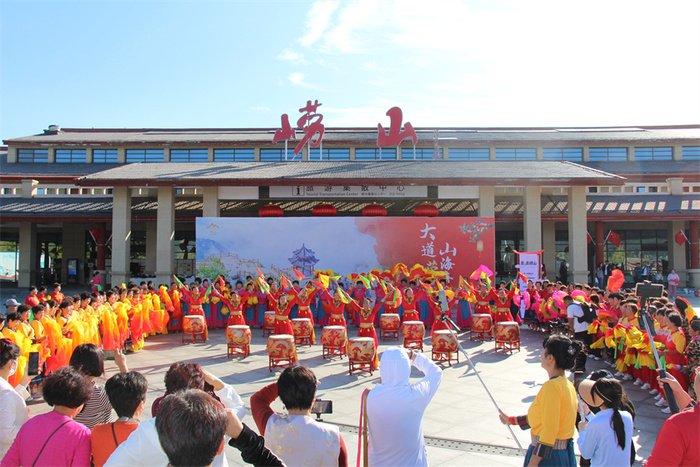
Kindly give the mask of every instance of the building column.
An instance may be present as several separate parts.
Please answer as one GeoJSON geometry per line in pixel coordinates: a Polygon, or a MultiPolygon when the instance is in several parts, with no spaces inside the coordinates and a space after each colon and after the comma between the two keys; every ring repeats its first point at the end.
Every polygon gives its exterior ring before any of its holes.
{"type": "Polygon", "coordinates": [[[479,189],[479,213],[478,213],[480,217],[495,217],[495,190],[493,186],[480,186],[479,189]]]}
{"type": "Polygon", "coordinates": [[[127,282],[130,274],[130,266],[131,254],[130,250],[131,234],[131,189],[128,187],[113,187],[113,194],[112,225],[112,247],[111,270],[111,276],[110,285],[116,285],[127,282]]]}
{"type": "Polygon", "coordinates": [[[605,241],[604,234],[604,223],[598,220],[595,224],[595,265],[596,267],[600,264],[605,262],[605,255],[604,246],[605,241]]]}
{"type": "Polygon", "coordinates": [[[156,222],[150,221],[145,224],[146,229],[145,236],[146,241],[145,250],[145,257],[146,255],[144,273],[147,275],[155,275],[157,268],[156,264],[157,252],[157,227],[156,222]]]}
{"type": "Polygon", "coordinates": [[[700,290],[700,234],[699,230],[700,226],[700,221],[693,220],[689,222],[689,233],[688,238],[690,243],[689,247],[691,248],[690,255],[690,268],[688,271],[690,286],[700,290]]]}
{"type": "Polygon", "coordinates": [[[586,186],[573,186],[568,188],[568,239],[569,253],[569,275],[571,282],[584,284],[588,284],[588,272],[587,233],[586,186]]]}
{"type": "Polygon", "coordinates": [[[555,270],[556,262],[556,244],[555,240],[556,232],[556,223],[553,221],[544,221],[542,224],[542,248],[543,250],[542,259],[546,268],[547,276],[552,278],[556,277],[557,271],[555,270]]]}
{"type": "Polygon", "coordinates": [[[64,282],[68,284],[68,260],[73,259],[78,259],[77,278],[76,276],[77,283],[84,283],[85,261],[85,226],[83,225],[70,222],[64,222],[62,229],[63,260],[62,263],[62,277],[64,282]]]}
{"type": "Polygon", "coordinates": [[[169,284],[172,276],[174,259],[173,248],[173,243],[175,231],[175,211],[174,207],[175,195],[173,187],[158,187],[157,228],[156,284],[161,283],[165,283],[169,284]]]}
{"type": "Polygon", "coordinates": [[[30,222],[21,222],[19,226],[19,253],[18,276],[18,284],[19,288],[27,288],[34,284],[35,278],[37,254],[37,244],[36,225],[30,222]]]}
{"type": "Polygon", "coordinates": [[[220,208],[219,201],[218,186],[205,186],[203,189],[203,217],[220,217],[220,208]]]}
{"type": "Polygon", "coordinates": [[[541,189],[537,186],[527,186],[524,190],[524,238],[527,250],[531,252],[537,251],[542,249],[542,230],[541,207],[541,189]]]}
{"type": "Polygon", "coordinates": [[[688,279],[688,274],[686,266],[686,242],[680,245],[676,243],[675,238],[676,233],[685,229],[685,221],[673,221],[669,223],[668,241],[669,249],[669,271],[674,268],[680,278],[680,286],[686,286],[688,279]]]}

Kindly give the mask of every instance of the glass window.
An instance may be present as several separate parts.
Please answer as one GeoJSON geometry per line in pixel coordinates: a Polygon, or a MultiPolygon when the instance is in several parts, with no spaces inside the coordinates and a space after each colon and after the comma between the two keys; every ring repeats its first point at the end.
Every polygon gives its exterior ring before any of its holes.
{"type": "Polygon", "coordinates": [[[401,153],[402,155],[402,159],[409,160],[426,160],[443,159],[443,149],[438,147],[438,153],[436,157],[434,148],[410,148],[402,148],[401,153]]]}
{"type": "Polygon", "coordinates": [[[650,277],[641,277],[642,267],[646,265],[651,268],[651,280],[664,279],[668,273],[668,232],[664,230],[616,230],[622,240],[619,248],[609,242],[605,244],[606,256],[606,261],[623,265],[627,282],[639,282],[650,277]],[[658,273],[659,278],[655,277],[658,273]]]}
{"type": "Polygon", "coordinates": [[[163,149],[126,149],[126,163],[141,162],[163,162],[164,158],[164,154],[163,149]]]}
{"type": "Polygon", "coordinates": [[[117,149],[93,149],[93,163],[118,163],[118,153],[117,149]]]}
{"type": "Polygon", "coordinates": [[[543,160],[554,160],[573,161],[578,162],[582,161],[583,153],[583,148],[543,148],[543,160]]]}
{"type": "Polygon", "coordinates": [[[322,153],[320,152],[320,148],[311,148],[309,154],[309,160],[314,161],[322,160],[327,161],[346,161],[350,159],[350,150],[347,148],[324,148],[322,153]]]}
{"type": "Polygon", "coordinates": [[[18,161],[21,163],[48,163],[48,149],[18,149],[18,161]]]}
{"type": "Polygon", "coordinates": [[[682,160],[700,160],[700,146],[682,146],[682,160]]]}
{"type": "Polygon", "coordinates": [[[589,150],[589,161],[627,161],[627,152],[628,152],[626,147],[590,147],[589,150]]]}
{"type": "Polygon", "coordinates": [[[204,148],[199,148],[197,149],[171,149],[170,156],[171,162],[208,162],[208,149],[204,148]]]}
{"type": "Polygon", "coordinates": [[[536,160],[536,148],[496,148],[496,160],[536,160]]]}
{"type": "Polygon", "coordinates": [[[255,161],[255,154],[253,148],[232,148],[230,149],[218,148],[214,150],[214,161],[219,162],[248,161],[255,161]]]}
{"type": "Polygon", "coordinates": [[[56,149],[55,154],[55,163],[84,163],[87,161],[85,149],[56,149]]]}
{"type": "Polygon", "coordinates": [[[356,148],[355,154],[356,160],[397,160],[397,153],[395,148],[356,148]]]}
{"type": "Polygon", "coordinates": [[[449,160],[477,161],[485,161],[489,160],[489,148],[449,148],[449,160]]]}
{"type": "MultiPolygon", "coordinates": [[[[285,153],[284,149],[278,149],[264,148],[260,150],[260,161],[285,161],[285,153]]],[[[287,160],[291,160],[294,156],[293,151],[289,147],[287,154],[287,160]]],[[[301,160],[301,153],[296,157],[301,160]]]]}
{"type": "Polygon", "coordinates": [[[635,149],[635,160],[641,160],[639,161],[650,160],[672,160],[672,154],[673,150],[672,147],[639,147],[635,149]]]}

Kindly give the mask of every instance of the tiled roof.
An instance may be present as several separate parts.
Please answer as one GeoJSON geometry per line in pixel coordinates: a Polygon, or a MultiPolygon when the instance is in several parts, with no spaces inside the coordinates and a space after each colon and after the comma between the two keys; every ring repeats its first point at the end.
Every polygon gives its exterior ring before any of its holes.
{"type": "Polygon", "coordinates": [[[677,176],[700,176],[700,161],[682,160],[680,161],[621,161],[581,162],[580,164],[588,167],[626,177],[631,176],[666,176],[670,177],[677,176]]]}
{"type": "Polygon", "coordinates": [[[220,185],[239,186],[278,185],[341,184],[351,183],[372,185],[381,182],[389,184],[483,184],[498,185],[531,184],[541,185],[552,184],[590,185],[607,184],[621,184],[623,179],[618,176],[570,162],[530,161],[496,162],[427,161],[361,162],[357,161],[339,162],[250,162],[228,163],[219,162],[199,163],[140,163],[124,165],[80,178],[78,184],[87,186],[140,185],[170,185],[185,186],[220,185]]]}
{"type": "MultiPolygon", "coordinates": [[[[700,195],[594,195],[587,198],[588,217],[594,219],[603,219],[621,216],[632,218],[652,217],[657,218],[694,219],[700,215],[700,195]]],[[[0,198],[0,216],[7,218],[26,218],[31,217],[54,218],[111,218],[112,198],[6,198],[0,198]]],[[[478,200],[429,200],[445,215],[474,216],[478,214],[478,200]]],[[[257,216],[257,211],[260,206],[270,203],[270,200],[248,200],[244,201],[220,201],[221,216],[257,216]]],[[[522,197],[497,197],[495,207],[496,214],[498,218],[519,217],[523,215],[524,207],[522,197]]],[[[564,196],[542,196],[542,217],[547,218],[566,218],[567,200],[564,196]]],[[[156,219],[157,201],[137,198],[132,200],[132,221],[141,218],[156,219]]],[[[290,215],[310,215],[311,210],[320,200],[273,201],[290,215]]],[[[415,207],[424,200],[383,200],[378,203],[386,207],[390,215],[410,215],[415,207]]],[[[180,219],[201,216],[202,202],[197,199],[181,199],[176,201],[175,207],[180,219]]],[[[347,201],[331,201],[341,215],[358,215],[369,202],[347,201]]]]}
{"type": "Polygon", "coordinates": [[[78,163],[7,163],[7,154],[0,154],[0,180],[10,178],[22,176],[29,178],[43,179],[52,178],[61,178],[70,179],[101,171],[118,166],[118,164],[100,164],[78,163]]]}
{"type": "MultiPolygon", "coordinates": [[[[609,127],[586,128],[554,127],[523,128],[519,127],[495,128],[462,127],[416,128],[420,144],[432,145],[436,138],[443,144],[454,146],[462,142],[466,144],[540,143],[565,144],[606,144],[610,142],[643,141],[648,143],[678,141],[700,141],[700,125],[680,125],[676,126],[609,127]]],[[[94,144],[132,145],[153,144],[165,145],[236,144],[271,144],[275,128],[256,128],[242,129],[230,128],[170,129],[164,128],[126,129],[65,128],[56,133],[35,135],[6,139],[5,144],[45,144],[49,145],[94,144]]],[[[377,137],[377,128],[332,128],[327,126],[323,141],[330,144],[351,142],[373,146],[377,137]]],[[[415,124],[416,119],[408,119],[415,124]]]]}

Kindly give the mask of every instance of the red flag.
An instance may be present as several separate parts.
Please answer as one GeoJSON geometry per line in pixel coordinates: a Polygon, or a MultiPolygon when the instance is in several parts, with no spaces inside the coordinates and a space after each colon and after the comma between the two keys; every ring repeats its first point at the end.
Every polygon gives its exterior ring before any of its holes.
{"type": "Polygon", "coordinates": [[[282,289],[289,289],[291,288],[291,284],[284,274],[282,274],[281,277],[280,282],[282,289]]]}
{"type": "Polygon", "coordinates": [[[517,276],[518,279],[522,281],[526,284],[528,283],[529,279],[525,274],[520,271],[518,271],[517,276]]]}
{"type": "Polygon", "coordinates": [[[620,235],[616,232],[611,230],[608,234],[608,242],[619,248],[621,245],[621,239],[620,235]]]}
{"type": "Polygon", "coordinates": [[[305,276],[301,270],[295,267],[293,269],[293,273],[297,280],[299,280],[299,281],[303,280],[305,276]]]}
{"type": "Polygon", "coordinates": [[[688,240],[683,230],[679,230],[675,235],[674,238],[675,242],[679,245],[681,245],[685,244],[688,240]]]}

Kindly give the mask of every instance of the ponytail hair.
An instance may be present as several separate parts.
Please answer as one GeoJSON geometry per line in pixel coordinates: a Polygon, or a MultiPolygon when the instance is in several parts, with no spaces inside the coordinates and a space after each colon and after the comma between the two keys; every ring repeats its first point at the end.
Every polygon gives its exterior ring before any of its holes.
{"type": "Polygon", "coordinates": [[[626,405],[625,400],[627,399],[624,394],[622,386],[616,379],[610,378],[601,378],[595,382],[591,390],[592,395],[600,397],[604,402],[605,406],[613,410],[611,421],[611,427],[615,434],[618,446],[624,450],[626,442],[624,423],[619,410],[626,410],[626,405]]]}

